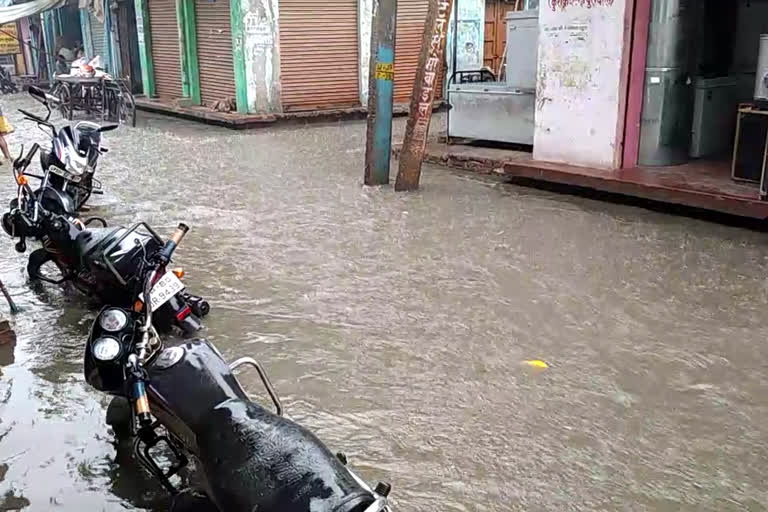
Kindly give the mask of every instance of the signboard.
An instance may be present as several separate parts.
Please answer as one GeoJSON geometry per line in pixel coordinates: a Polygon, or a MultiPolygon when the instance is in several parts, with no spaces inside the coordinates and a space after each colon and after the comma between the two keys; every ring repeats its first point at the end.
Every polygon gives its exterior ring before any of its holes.
{"type": "Polygon", "coordinates": [[[15,22],[13,22],[0,25],[0,55],[7,54],[16,54],[21,53],[17,31],[17,26],[15,22]]]}

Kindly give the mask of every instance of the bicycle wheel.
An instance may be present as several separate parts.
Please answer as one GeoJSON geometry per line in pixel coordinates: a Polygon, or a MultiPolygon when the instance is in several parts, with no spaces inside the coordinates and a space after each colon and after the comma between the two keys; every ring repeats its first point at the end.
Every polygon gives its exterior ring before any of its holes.
{"type": "Polygon", "coordinates": [[[136,127],[136,109],[134,97],[129,93],[121,93],[120,104],[120,123],[127,124],[132,127],[136,127]]]}
{"type": "Polygon", "coordinates": [[[73,116],[72,108],[70,104],[71,98],[71,93],[68,87],[61,87],[58,91],[58,97],[60,100],[59,107],[59,111],[64,119],[71,121],[73,116]]]}
{"type": "Polygon", "coordinates": [[[104,99],[104,104],[103,109],[104,115],[104,119],[111,122],[119,122],[119,97],[117,91],[111,88],[105,90],[104,99]]]}

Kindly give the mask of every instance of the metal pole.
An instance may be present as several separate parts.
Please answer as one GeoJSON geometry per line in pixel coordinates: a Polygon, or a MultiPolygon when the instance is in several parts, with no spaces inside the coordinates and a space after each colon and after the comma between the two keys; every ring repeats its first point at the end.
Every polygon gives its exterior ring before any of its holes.
{"type": "Polygon", "coordinates": [[[439,85],[437,78],[444,65],[446,31],[453,0],[430,0],[419,62],[410,104],[410,109],[403,146],[400,157],[398,173],[394,190],[401,191],[418,189],[435,94],[435,88],[439,85]]]}
{"type": "Polygon", "coordinates": [[[10,311],[13,314],[17,314],[20,310],[15,303],[6,288],[1,279],[0,282],[0,292],[3,294],[9,305],[10,311]]]}
{"type": "Polygon", "coordinates": [[[371,38],[371,52],[369,81],[368,118],[364,184],[369,186],[389,184],[393,107],[394,70],[397,0],[380,0],[374,3],[374,8],[371,38]]]}

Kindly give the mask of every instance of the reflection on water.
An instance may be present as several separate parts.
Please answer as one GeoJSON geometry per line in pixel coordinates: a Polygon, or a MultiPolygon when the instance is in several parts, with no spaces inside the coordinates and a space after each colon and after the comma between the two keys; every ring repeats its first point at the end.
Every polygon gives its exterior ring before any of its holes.
{"type": "MultiPolygon", "coordinates": [[[[764,311],[767,266],[765,235],[688,219],[523,189],[426,168],[423,191],[411,195],[361,187],[364,123],[234,132],[151,116],[138,127],[108,134],[109,151],[99,172],[107,194],[97,198],[93,213],[124,225],[142,219],[166,234],[181,220],[193,227],[177,256],[192,290],[212,300],[207,334],[229,358],[252,354],[265,363],[290,415],[313,429],[334,450],[343,450],[367,478],[392,481],[399,511],[603,510],[763,510],[768,504],[764,477],[768,416],[764,311]],[[538,372],[520,362],[535,358],[549,362],[548,370],[538,372]]],[[[95,312],[74,292],[29,288],[24,273],[25,260],[8,243],[0,254],[0,274],[25,313],[11,320],[19,338],[11,361],[4,362],[0,379],[0,494],[26,510],[163,510],[164,495],[117,451],[102,422],[108,398],[88,388],[81,375],[83,342],[95,312]]],[[[10,144],[45,139],[12,115],[18,129],[10,144]]],[[[258,395],[258,377],[246,373],[244,383],[258,395]]],[[[0,197],[11,197],[11,179],[0,181],[0,197]]],[[[12,98],[3,104],[7,112],[30,101],[12,98]]]]}

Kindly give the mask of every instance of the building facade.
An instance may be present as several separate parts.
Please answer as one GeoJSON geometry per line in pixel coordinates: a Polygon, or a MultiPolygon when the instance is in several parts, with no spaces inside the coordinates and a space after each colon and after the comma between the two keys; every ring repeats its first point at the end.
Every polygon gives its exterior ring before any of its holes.
{"type": "Polygon", "coordinates": [[[133,0],[90,0],[86,2],[70,1],[59,7],[24,20],[27,25],[35,24],[41,27],[43,44],[31,44],[31,34],[25,40],[30,48],[29,53],[35,52],[35,63],[37,60],[38,46],[44,46],[44,51],[40,53],[48,58],[43,59],[48,71],[48,76],[52,76],[56,69],[55,60],[56,50],[62,45],[72,48],[77,45],[81,45],[84,56],[91,59],[99,55],[104,69],[115,76],[129,78],[135,90],[140,90],[141,82],[141,71],[139,59],[133,0]]]}
{"type": "MultiPolygon", "coordinates": [[[[373,0],[327,0],[320,5],[314,0],[136,0],[136,17],[144,86],[149,96],[164,102],[209,106],[228,102],[240,113],[272,113],[352,108],[367,105],[368,72],[373,0]]],[[[408,103],[416,69],[429,0],[400,0],[398,4],[395,73],[395,103],[408,103]]]]}

